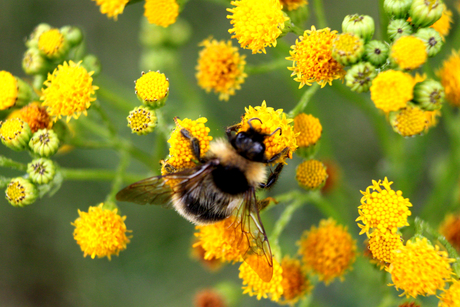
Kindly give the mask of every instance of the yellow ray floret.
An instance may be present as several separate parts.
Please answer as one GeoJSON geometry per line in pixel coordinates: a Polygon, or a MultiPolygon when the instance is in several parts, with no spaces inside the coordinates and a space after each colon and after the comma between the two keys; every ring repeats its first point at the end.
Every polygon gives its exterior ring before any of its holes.
{"type": "Polygon", "coordinates": [[[435,29],[441,35],[443,39],[449,34],[453,20],[452,19],[452,11],[448,10],[449,9],[444,9],[443,13],[440,19],[437,21],[432,25],[430,27],[435,29]]]}
{"type": "Polygon", "coordinates": [[[453,281],[449,288],[444,290],[444,292],[440,295],[439,299],[440,299],[438,306],[439,307],[456,307],[459,305],[460,299],[460,281],[458,280],[453,280],[453,281]]]}
{"type": "Polygon", "coordinates": [[[122,14],[125,7],[128,4],[129,0],[93,0],[91,1],[96,1],[96,5],[100,6],[100,11],[102,14],[106,14],[109,18],[113,17],[116,21],[119,14],[122,14]]]}

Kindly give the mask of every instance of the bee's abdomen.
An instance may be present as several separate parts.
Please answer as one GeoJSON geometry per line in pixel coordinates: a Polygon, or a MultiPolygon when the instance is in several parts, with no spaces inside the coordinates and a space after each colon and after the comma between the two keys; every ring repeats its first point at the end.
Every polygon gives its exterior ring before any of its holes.
{"type": "Polygon", "coordinates": [[[221,191],[228,194],[233,195],[239,195],[247,192],[250,188],[248,181],[244,173],[237,167],[218,165],[212,172],[213,180],[216,187],[221,191]]]}

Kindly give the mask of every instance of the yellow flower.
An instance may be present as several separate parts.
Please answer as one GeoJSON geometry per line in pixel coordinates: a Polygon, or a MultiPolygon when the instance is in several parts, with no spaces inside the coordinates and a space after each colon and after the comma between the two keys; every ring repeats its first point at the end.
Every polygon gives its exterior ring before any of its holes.
{"type": "Polygon", "coordinates": [[[113,17],[116,21],[119,14],[122,14],[125,7],[128,4],[129,0],[93,0],[91,1],[96,1],[96,5],[100,6],[100,11],[102,14],[106,14],[109,18],[113,17]]]}
{"type": "Polygon", "coordinates": [[[460,70],[460,56],[454,49],[451,56],[443,62],[443,66],[441,68],[437,73],[440,78],[445,91],[446,99],[454,106],[460,107],[460,74],[458,73],[460,70]]]}
{"type": "MultiPolygon", "coordinates": [[[[394,120],[391,121],[394,130],[404,137],[414,136],[423,132],[427,129],[427,119],[426,112],[418,107],[414,106],[408,106],[400,110],[395,113],[394,120]]],[[[392,118],[391,114],[389,118],[392,118]]]]}
{"type": "Polygon", "coordinates": [[[436,126],[438,121],[437,117],[441,116],[441,114],[440,110],[435,110],[433,111],[427,111],[425,112],[426,122],[426,130],[427,130],[432,127],[436,126]]]}
{"type": "Polygon", "coordinates": [[[415,82],[412,76],[401,71],[389,70],[378,74],[376,78],[372,81],[372,85],[370,89],[372,99],[376,107],[387,113],[391,111],[396,111],[402,108],[406,107],[407,102],[413,98],[413,89],[415,82]]]}
{"type": "Polygon", "coordinates": [[[441,18],[432,25],[430,27],[435,29],[441,35],[444,40],[447,35],[448,35],[451,28],[452,18],[452,11],[449,10],[445,8],[441,17],[441,18]]]}
{"type": "Polygon", "coordinates": [[[11,205],[15,207],[22,207],[34,203],[38,195],[38,191],[34,184],[27,179],[21,177],[17,177],[12,179],[8,184],[5,192],[6,198],[11,205]]]}
{"type": "Polygon", "coordinates": [[[280,1],[283,6],[283,8],[287,7],[287,10],[290,11],[295,10],[308,4],[308,1],[306,0],[280,0],[280,1]]]}
{"type": "Polygon", "coordinates": [[[287,147],[288,151],[273,163],[285,162],[286,158],[292,158],[292,154],[297,148],[296,135],[291,124],[294,121],[291,119],[287,119],[285,114],[281,108],[275,111],[272,107],[267,107],[265,101],[263,101],[261,106],[245,108],[245,113],[243,117],[239,131],[247,131],[249,128],[248,120],[254,118],[260,119],[260,121],[256,120],[251,121],[251,125],[255,130],[268,135],[273,133],[276,129],[280,128],[282,130],[275,133],[271,136],[265,138],[264,143],[266,148],[265,153],[266,158],[270,159],[277,154],[282,152],[287,147]]]}
{"type": "Polygon", "coordinates": [[[326,168],[323,163],[317,160],[312,159],[303,162],[297,167],[296,172],[296,179],[300,186],[308,190],[315,190],[321,188],[325,183],[328,176],[326,170],[326,168]]]}
{"type": "Polygon", "coordinates": [[[439,296],[440,300],[438,306],[439,307],[458,307],[460,302],[460,281],[458,280],[453,280],[453,281],[449,288],[442,293],[440,297],[439,296]]]}
{"type": "Polygon", "coordinates": [[[279,0],[237,0],[230,3],[235,7],[226,10],[233,14],[226,16],[234,27],[228,31],[232,34],[232,38],[236,38],[243,49],[251,49],[253,54],[262,52],[266,54],[265,47],[276,46],[277,40],[285,26],[284,24],[289,18],[284,15],[282,11],[282,6],[279,0]]]}
{"type": "Polygon", "coordinates": [[[46,57],[51,58],[55,58],[60,56],[64,54],[67,50],[67,44],[65,44],[65,39],[63,34],[57,29],[51,29],[42,33],[39,38],[38,43],[38,48],[46,57]]]}
{"type": "Polygon", "coordinates": [[[142,76],[135,81],[135,92],[138,97],[144,104],[156,109],[156,108],[163,107],[169,94],[169,80],[163,73],[151,71],[147,73],[142,72],[142,76]]]}
{"type": "Polygon", "coordinates": [[[386,263],[391,263],[394,255],[393,251],[399,249],[403,245],[401,236],[397,233],[391,234],[387,236],[383,235],[378,231],[374,231],[370,236],[369,243],[369,250],[371,251],[373,258],[386,263]]]}
{"type": "Polygon", "coordinates": [[[24,121],[20,119],[16,118],[12,118],[2,122],[0,120],[0,138],[3,144],[11,149],[19,151],[24,149],[28,147],[28,143],[32,135],[29,125],[24,121]]]}
{"type": "MultiPolygon", "coordinates": [[[[264,282],[254,270],[245,262],[241,264],[239,269],[240,271],[239,276],[243,281],[243,294],[248,293],[251,297],[256,295],[258,300],[262,298],[270,298],[272,301],[277,302],[279,301],[283,293],[282,280],[282,268],[278,262],[273,258],[273,275],[272,279],[268,282],[264,282]]],[[[254,255],[250,257],[258,257],[258,255],[254,255]]]]}
{"type": "Polygon", "coordinates": [[[282,298],[280,303],[285,304],[293,305],[296,303],[309,292],[310,292],[312,287],[309,281],[302,270],[300,261],[296,259],[292,259],[287,256],[281,261],[282,275],[282,279],[281,284],[283,289],[282,298]]]}
{"type": "Polygon", "coordinates": [[[219,100],[228,100],[230,95],[235,95],[235,90],[239,90],[247,75],[244,71],[244,68],[246,63],[244,55],[240,55],[237,48],[232,46],[231,41],[221,41],[207,39],[200,43],[200,46],[204,46],[204,49],[200,51],[198,61],[196,77],[198,81],[198,85],[208,92],[212,90],[219,95],[219,100]]]}
{"type": "Polygon", "coordinates": [[[175,23],[177,18],[179,14],[179,6],[176,0],[146,0],[144,6],[145,12],[144,10],[144,15],[151,24],[155,24],[160,26],[167,27],[172,24],[175,23]]]}
{"type": "Polygon", "coordinates": [[[65,62],[57,67],[53,73],[49,73],[47,79],[43,84],[47,87],[42,89],[42,95],[39,99],[43,101],[42,105],[47,107],[47,111],[56,121],[62,117],[67,115],[67,123],[73,116],[76,120],[82,113],[87,115],[87,110],[90,106],[92,102],[96,100],[93,96],[99,87],[92,85],[92,77],[93,72],[88,73],[85,68],[81,67],[79,62],[77,64],[70,60],[69,63],[65,62]]]}
{"type": "Polygon", "coordinates": [[[372,185],[368,187],[365,192],[361,191],[364,196],[361,199],[361,204],[358,208],[359,216],[355,221],[360,221],[365,225],[359,224],[357,225],[362,229],[360,234],[364,233],[369,234],[370,228],[375,228],[379,230],[382,235],[388,236],[392,233],[395,234],[398,227],[408,226],[407,217],[411,215],[409,208],[412,206],[408,198],[404,198],[401,191],[393,191],[390,186],[394,182],[389,182],[386,176],[382,183],[382,180],[376,181],[372,180],[372,185]]]}
{"type": "Polygon", "coordinates": [[[445,218],[441,225],[439,229],[439,232],[444,236],[445,236],[449,243],[455,248],[460,251],[460,215],[456,214],[448,214],[445,218]]]}
{"type": "Polygon", "coordinates": [[[213,137],[208,136],[210,129],[204,125],[207,121],[207,119],[203,117],[194,121],[187,119],[181,120],[175,117],[176,127],[167,143],[170,143],[170,147],[169,151],[170,157],[166,162],[177,170],[189,168],[196,166],[195,157],[192,151],[190,140],[184,137],[181,132],[183,128],[187,130],[195,137],[199,140],[200,146],[200,153],[202,157],[209,149],[209,144],[213,137]]]}
{"type": "Polygon", "coordinates": [[[139,135],[144,135],[152,132],[156,125],[157,118],[154,111],[144,106],[134,108],[129,114],[127,118],[128,122],[128,127],[131,128],[132,133],[135,133],[139,135]]]}
{"type": "Polygon", "coordinates": [[[412,70],[418,68],[426,62],[428,55],[425,46],[424,42],[418,38],[413,36],[403,36],[396,40],[391,48],[390,55],[399,66],[400,67],[405,70],[412,70]]]}
{"type": "Polygon", "coordinates": [[[332,81],[336,79],[343,79],[346,73],[342,66],[337,61],[333,59],[331,50],[333,41],[337,35],[337,31],[332,31],[328,28],[322,29],[317,31],[313,25],[310,30],[306,30],[303,36],[300,36],[295,45],[291,46],[290,56],[285,59],[293,61],[293,66],[287,68],[293,71],[291,76],[295,76],[294,80],[300,82],[299,89],[306,85],[311,85],[314,81],[323,87],[327,84],[331,85],[332,81]]]}
{"type": "Polygon", "coordinates": [[[296,138],[298,147],[308,147],[313,145],[317,143],[321,136],[322,130],[322,126],[319,119],[309,114],[301,113],[294,117],[294,133],[298,134],[296,138]]]}
{"type": "Polygon", "coordinates": [[[0,73],[0,110],[4,110],[14,106],[18,97],[18,86],[16,78],[9,72],[1,70],[0,73]]]}
{"type": "Polygon", "coordinates": [[[52,123],[49,115],[46,111],[46,107],[41,107],[39,102],[34,102],[22,108],[11,113],[7,118],[18,118],[28,123],[29,126],[32,132],[33,133],[41,129],[51,128],[52,123]]]}
{"type": "Polygon", "coordinates": [[[448,258],[447,252],[440,251],[438,246],[434,247],[424,237],[421,241],[418,237],[414,242],[409,240],[406,245],[397,250],[394,250],[393,261],[386,270],[391,274],[393,283],[396,289],[400,289],[404,291],[402,295],[410,296],[415,298],[418,295],[435,295],[437,290],[443,289],[446,282],[451,281],[452,270],[449,264],[456,260],[448,258]]]}
{"type": "Polygon", "coordinates": [[[343,281],[343,276],[355,260],[356,254],[356,243],[348,232],[346,227],[340,225],[336,225],[336,221],[331,218],[327,220],[321,220],[318,229],[313,225],[311,229],[304,232],[301,239],[298,243],[299,247],[299,254],[301,255],[303,263],[307,270],[317,274],[321,280],[328,284],[334,279],[338,277],[343,281]]]}
{"type": "Polygon", "coordinates": [[[195,235],[199,241],[192,245],[194,248],[201,247],[205,250],[204,260],[217,259],[229,262],[239,262],[243,260],[242,257],[248,249],[248,242],[243,232],[241,232],[239,227],[234,227],[235,219],[236,219],[233,215],[224,220],[216,223],[205,225],[198,225],[194,228],[199,231],[195,235]]]}
{"type": "Polygon", "coordinates": [[[126,216],[121,217],[117,212],[117,209],[110,210],[103,207],[103,202],[98,206],[94,207],[90,206],[88,212],[83,212],[78,209],[79,217],[71,224],[76,227],[73,233],[74,238],[84,253],[84,258],[89,254],[93,260],[96,256],[100,258],[107,256],[110,261],[112,255],[118,255],[120,251],[125,250],[127,245],[130,241],[126,234],[131,231],[127,230],[125,223],[126,216]]]}

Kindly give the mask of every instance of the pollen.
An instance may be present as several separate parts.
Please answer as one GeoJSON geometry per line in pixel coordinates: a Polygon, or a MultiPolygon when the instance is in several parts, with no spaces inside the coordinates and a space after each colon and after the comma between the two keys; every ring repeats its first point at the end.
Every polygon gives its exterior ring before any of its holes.
{"type": "Polygon", "coordinates": [[[379,231],[375,231],[370,235],[369,244],[369,249],[371,252],[374,259],[387,263],[392,263],[393,258],[394,254],[393,251],[399,249],[403,245],[401,236],[396,233],[392,233],[387,236],[381,235],[379,231]]]}
{"type": "Polygon", "coordinates": [[[247,75],[244,71],[246,63],[244,55],[240,55],[237,47],[232,47],[231,41],[218,41],[214,39],[207,39],[200,43],[204,48],[199,54],[196,77],[198,81],[199,86],[209,92],[212,90],[219,95],[219,100],[228,100],[230,95],[235,95],[235,90],[239,90],[247,75]]]}
{"type": "Polygon", "coordinates": [[[53,73],[49,73],[47,79],[44,83],[46,88],[42,88],[42,95],[39,99],[43,101],[42,106],[46,106],[48,114],[56,121],[62,117],[67,115],[67,123],[72,117],[76,119],[82,114],[87,115],[87,110],[96,99],[94,96],[96,91],[99,87],[92,85],[93,80],[92,75],[94,72],[87,72],[86,69],[80,66],[80,62],[76,64],[72,61],[62,63],[56,68],[53,73]]]}
{"type": "Polygon", "coordinates": [[[210,129],[204,125],[207,121],[207,119],[203,117],[194,121],[189,119],[181,120],[177,118],[175,119],[176,127],[168,141],[170,144],[168,164],[178,170],[195,167],[197,162],[191,147],[191,140],[183,136],[181,130],[184,129],[188,130],[192,136],[198,139],[200,146],[200,153],[202,157],[209,149],[212,138],[209,134],[210,129]]]}
{"type": "MultiPolygon", "coordinates": [[[[243,281],[243,294],[247,294],[251,296],[257,296],[258,301],[262,298],[270,298],[272,301],[277,302],[281,299],[283,292],[282,280],[283,278],[283,270],[280,264],[273,258],[273,275],[272,279],[268,282],[264,282],[254,270],[245,262],[240,265],[239,272],[240,270],[239,276],[243,281]]],[[[259,255],[255,254],[250,257],[259,257],[259,255]]]]}
{"type": "Polygon", "coordinates": [[[216,259],[228,262],[239,262],[243,260],[243,256],[247,251],[249,246],[244,234],[241,232],[239,227],[234,227],[235,219],[233,215],[224,220],[213,224],[205,225],[198,225],[194,227],[198,232],[194,233],[198,240],[192,247],[197,248],[202,247],[205,251],[204,259],[207,260],[216,259]]]}
{"type": "Polygon", "coordinates": [[[128,4],[129,0],[93,0],[91,1],[96,1],[96,5],[100,6],[100,12],[107,15],[107,17],[111,18],[113,17],[116,21],[119,14],[122,14],[125,7],[128,4]]]}
{"type": "Polygon", "coordinates": [[[287,68],[292,71],[292,75],[295,81],[300,82],[299,89],[306,85],[311,86],[314,81],[323,87],[327,84],[331,85],[333,80],[338,79],[343,79],[346,73],[342,66],[332,56],[332,44],[337,35],[337,31],[332,31],[328,28],[317,30],[313,25],[310,30],[306,30],[303,35],[296,40],[295,45],[291,46],[290,57],[285,58],[293,62],[293,66],[287,68]]]}
{"type": "Polygon", "coordinates": [[[237,39],[242,48],[247,49],[251,49],[253,54],[262,52],[266,54],[265,47],[276,47],[277,39],[281,34],[285,26],[285,22],[290,19],[284,15],[282,9],[282,4],[277,0],[267,0],[263,1],[257,0],[237,0],[230,3],[235,7],[226,10],[233,14],[227,16],[233,26],[229,31],[233,38],[237,39]]]}
{"type": "Polygon", "coordinates": [[[103,202],[99,205],[94,207],[90,206],[87,213],[78,210],[79,216],[72,224],[75,228],[73,234],[74,238],[77,242],[83,252],[85,258],[88,254],[93,260],[96,256],[99,258],[106,257],[110,260],[112,255],[118,255],[120,251],[126,250],[126,246],[130,241],[127,235],[131,231],[126,228],[125,222],[126,216],[121,217],[117,212],[117,209],[110,210],[103,207],[103,202]]]}
{"type": "Polygon", "coordinates": [[[433,247],[425,238],[422,239],[416,238],[415,241],[408,240],[406,245],[397,250],[393,251],[394,254],[392,263],[386,270],[391,274],[393,285],[397,290],[401,289],[406,297],[417,297],[417,295],[435,295],[437,290],[443,289],[446,282],[451,281],[452,270],[450,264],[456,260],[450,259],[446,251],[440,251],[438,246],[433,247]]]}
{"type": "Polygon", "coordinates": [[[460,70],[460,57],[459,53],[453,50],[449,58],[443,62],[441,69],[437,73],[441,80],[441,83],[444,88],[445,92],[445,97],[453,106],[460,107],[460,74],[458,73],[460,70]]]}
{"type": "Polygon", "coordinates": [[[152,132],[156,125],[157,118],[154,111],[142,106],[141,107],[137,107],[132,111],[129,114],[127,118],[128,123],[128,127],[131,128],[132,133],[135,133],[139,135],[144,135],[152,132]]]}
{"type": "Polygon", "coordinates": [[[301,255],[304,267],[309,271],[319,276],[320,280],[328,284],[336,278],[343,280],[343,276],[355,261],[356,255],[356,242],[353,240],[346,227],[339,225],[331,218],[325,220],[321,220],[318,228],[313,225],[311,229],[304,232],[301,239],[298,243],[299,247],[299,255],[301,255]]]}
{"type": "Polygon", "coordinates": [[[426,62],[428,55],[423,41],[413,36],[403,36],[396,40],[391,48],[390,55],[398,65],[400,67],[405,70],[412,70],[418,68],[426,62]]]}
{"type": "Polygon", "coordinates": [[[158,71],[156,72],[151,71],[147,73],[143,72],[141,77],[135,81],[135,92],[141,101],[145,104],[150,106],[154,108],[158,108],[164,105],[165,101],[169,94],[169,79],[163,74],[158,71]]]}
{"type": "Polygon", "coordinates": [[[18,84],[16,78],[9,72],[1,70],[0,73],[0,110],[4,110],[14,106],[18,98],[18,84]]]}
{"type": "Polygon", "coordinates": [[[460,215],[456,214],[450,214],[446,216],[439,229],[440,234],[441,234],[446,237],[446,238],[451,245],[458,251],[460,251],[460,215]]]}
{"type": "Polygon", "coordinates": [[[34,102],[16,111],[11,113],[7,118],[18,118],[28,123],[29,126],[33,134],[40,129],[50,128],[52,124],[49,114],[47,112],[45,107],[40,106],[40,102],[34,102]]]}
{"type": "Polygon", "coordinates": [[[449,288],[442,293],[439,298],[440,300],[438,306],[439,307],[457,307],[460,301],[460,281],[458,280],[453,280],[453,281],[449,288]]]}
{"type": "Polygon", "coordinates": [[[297,9],[305,6],[309,3],[308,2],[307,0],[280,0],[280,2],[283,6],[283,8],[287,8],[288,11],[296,10],[297,9]]]}
{"type": "Polygon", "coordinates": [[[406,105],[413,97],[413,90],[415,83],[411,75],[405,73],[400,71],[390,70],[378,74],[376,78],[372,81],[372,85],[370,88],[371,94],[371,98],[377,108],[387,113],[391,111],[396,111],[402,108],[406,107],[406,105]]]}
{"type": "Polygon", "coordinates": [[[255,118],[260,120],[252,120],[250,123],[255,130],[267,135],[272,135],[264,138],[265,152],[266,158],[270,159],[286,150],[279,158],[272,162],[273,164],[282,162],[283,164],[287,158],[292,158],[292,154],[297,148],[296,134],[292,125],[293,119],[287,119],[285,114],[282,109],[274,110],[275,109],[267,106],[265,101],[263,101],[261,106],[245,108],[245,113],[243,117],[239,131],[247,131],[249,128],[248,120],[255,118]],[[275,132],[279,127],[279,131],[275,132]]]}
{"type": "Polygon", "coordinates": [[[144,15],[147,19],[149,23],[159,25],[157,26],[167,27],[172,24],[175,23],[177,18],[179,14],[179,5],[176,0],[146,0],[144,6],[145,12],[144,10],[144,15]]]}
{"type": "Polygon", "coordinates": [[[313,145],[317,143],[321,136],[322,132],[322,126],[319,119],[309,114],[301,113],[294,118],[294,132],[297,136],[297,145],[300,147],[308,147],[313,145]]]}
{"type": "Polygon", "coordinates": [[[321,188],[325,183],[328,176],[327,173],[326,168],[323,163],[317,160],[312,159],[303,162],[297,167],[296,172],[296,179],[300,186],[308,190],[315,190],[321,188]]]}
{"type": "Polygon", "coordinates": [[[434,29],[441,35],[443,39],[449,34],[453,20],[452,19],[452,11],[448,10],[449,9],[444,9],[441,18],[432,25],[430,27],[434,29]]]}
{"type": "Polygon", "coordinates": [[[409,225],[406,218],[411,215],[409,207],[413,207],[408,198],[404,198],[401,191],[395,191],[390,187],[393,182],[389,182],[387,178],[377,181],[372,180],[372,185],[368,187],[365,192],[361,191],[363,195],[361,199],[361,204],[358,208],[359,216],[355,221],[360,221],[365,225],[357,224],[362,229],[360,234],[364,233],[369,234],[370,228],[375,228],[379,230],[382,235],[390,235],[390,233],[396,233],[397,228],[409,225]]]}
{"type": "Polygon", "coordinates": [[[408,106],[408,107],[399,110],[395,118],[393,125],[394,130],[404,137],[414,136],[420,134],[426,130],[427,122],[426,118],[425,111],[417,107],[408,106]]]}
{"type": "Polygon", "coordinates": [[[287,256],[288,257],[284,257],[281,263],[282,273],[282,280],[281,284],[283,289],[281,304],[288,304],[292,306],[295,304],[308,293],[310,292],[312,287],[309,281],[306,277],[302,269],[300,261],[296,259],[293,259],[287,256]]]}
{"type": "Polygon", "coordinates": [[[64,47],[64,37],[62,33],[57,29],[51,29],[44,32],[40,35],[38,42],[38,49],[49,58],[53,58],[61,54],[64,47]]]}

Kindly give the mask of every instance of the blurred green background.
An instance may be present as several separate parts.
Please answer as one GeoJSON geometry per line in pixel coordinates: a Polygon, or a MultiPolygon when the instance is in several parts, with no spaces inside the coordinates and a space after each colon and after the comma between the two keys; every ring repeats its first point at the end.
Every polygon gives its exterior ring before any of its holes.
{"type": "MultiPolygon", "coordinates": [[[[191,306],[196,291],[227,281],[239,288],[238,265],[229,265],[213,274],[189,256],[195,227],[173,211],[157,207],[119,203],[119,207],[133,236],[127,249],[111,260],[84,258],[72,235],[73,227],[69,224],[78,217],[77,208],[83,211],[102,202],[110,189],[110,182],[84,181],[66,181],[53,198],[46,197],[25,208],[13,208],[5,199],[0,200],[0,306],[191,306]]],[[[132,4],[114,21],[101,14],[94,1],[86,0],[0,0],[0,68],[20,77],[26,77],[21,68],[22,55],[26,49],[24,40],[38,23],[45,22],[53,26],[75,25],[83,27],[88,51],[98,56],[101,62],[104,76],[104,85],[115,84],[114,92],[137,105],[133,82],[145,68],[138,66],[142,50],[138,38],[143,12],[143,3],[132,4]]],[[[223,136],[224,127],[238,122],[246,107],[260,105],[264,99],[269,106],[290,111],[306,88],[299,91],[286,68],[269,73],[250,76],[229,102],[219,101],[214,93],[207,94],[196,85],[195,70],[199,50],[198,43],[211,35],[218,39],[231,39],[228,31],[230,25],[225,8],[211,1],[190,0],[180,15],[192,27],[192,38],[180,51],[180,64],[190,88],[181,86],[172,75],[165,71],[170,80],[171,95],[164,110],[165,118],[171,125],[173,116],[194,119],[199,116],[207,117],[214,138],[223,136]],[[192,105],[186,98],[197,92],[202,106],[192,105]]],[[[340,167],[341,180],[337,189],[325,197],[341,212],[362,254],[364,236],[358,236],[359,229],[354,221],[358,214],[357,209],[362,191],[374,181],[393,174],[387,174],[389,161],[384,155],[375,133],[372,119],[357,104],[344,98],[329,85],[317,92],[306,111],[319,118],[323,127],[322,145],[316,158],[334,160],[340,167]]],[[[337,280],[326,287],[320,283],[313,291],[313,306],[377,306],[386,291],[397,294],[393,287],[385,286],[387,275],[372,267],[365,258],[358,257],[353,270],[346,275],[343,283],[337,280]]],[[[424,139],[423,153],[415,153],[422,161],[416,178],[420,183],[413,189],[404,192],[414,205],[412,212],[417,216],[436,175],[437,161],[450,150],[442,120],[425,136],[403,140],[409,150],[424,139]]],[[[355,13],[372,15],[378,25],[375,38],[380,39],[378,1],[348,1],[323,0],[329,28],[340,31],[344,15],[355,13]]],[[[76,149],[55,159],[61,167],[116,169],[119,157],[113,150],[76,149]]],[[[324,216],[310,203],[299,210],[280,238],[283,253],[293,255],[298,251],[295,244],[303,231],[318,223],[324,216]]],[[[126,125],[126,113],[109,110],[103,99],[101,103],[122,134],[149,153],[155,153],[155,134],[143,136],[132,135],[126,125]]],[[[436,70],[452,48],[460,48],[457,29],[458,13],[453,7],[453,1],[445,1],[453,12],[454,27],[441,53],[430,62],[436,70]]],[[[271,192],[272,196],[298,187],[295,178],[295,167],[302,161],[296,156],[285,169],[277,186],[271,192]]],[[[282,202],[277,207],[262,216],[268,234],[285,206],[282,202]]],[[[267,47],[267,54],[252,55],[246,49],[247,62],[253,64],[268,62],[277,53],[267,47]]],[[[273,302],[241,296],[238,306],[277,306],[273,302]]],[[[0,154],[25,163],[30,162],[29,154],[12,152],[1,145],[0,154]]],[[[128,171],[147,176],[144,166],[133,160],[128,171]]],[[[310,7],[310,18],[303,28],[308,30],[315,22],[314,9],[310,7]]],[[[2,176],[20,176],[19,172],[1,169],[2,176]]],[[[415,163],[412,156],[404,156],[401,164],[415,163]]],[[[426,299],[424,306],[436,306],[435,299],[426,299]]],[[[283,39],[292,44],[297,36],[290,34],[283,39]]],[[[405,183],[395,181],[393,189],[402,189],[405,183]]],[[[433,221],[438,223],[442,216],[441,212],[433,221]]]]}

